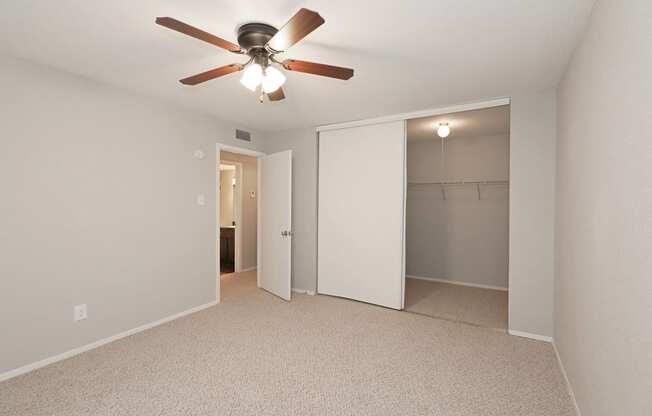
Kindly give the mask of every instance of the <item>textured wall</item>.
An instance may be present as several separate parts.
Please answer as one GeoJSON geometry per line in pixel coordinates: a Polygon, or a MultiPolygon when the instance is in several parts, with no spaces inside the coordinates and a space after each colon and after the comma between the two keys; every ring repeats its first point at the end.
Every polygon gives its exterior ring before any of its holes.
{"type": "Polygon", "coordinates": [[[583,415],[598,416],[624,415],[633,416],[652,414],[652,163],[652,2],[645,0],[614,1],[598,1],[586,33],[571,62],[559,90],[559,130],[557,186],[555,325],[555,341],[583,415]]]}
{"type": "MultiPolygon", "coordinates": [[[[0,289],[0,373],[215,300],[216,296],[216,165],[215,144],[218,139],[232,145],[235,126],[69,74],[3,57],[0,61],[2,136],[0,143],[0,289]],[[73,322],[73,304],[88,304],[88,320],[73,322]],[[202,149],[207,155],[201,161],[192,156],[195,149],[202,149]],[[205,194],[206,206],[197,206],[196,195],[205,194]]],[[[249,147],[261,146],[255,140],[249,147]]]]}

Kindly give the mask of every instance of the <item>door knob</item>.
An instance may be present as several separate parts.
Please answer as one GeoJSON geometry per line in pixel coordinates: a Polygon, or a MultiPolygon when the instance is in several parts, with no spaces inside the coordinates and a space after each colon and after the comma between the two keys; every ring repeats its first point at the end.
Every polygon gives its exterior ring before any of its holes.
{"type": "Polygon", "coordinates": [[[283,237],[287,237],[292,235],[292,232],[288,230],[285,230],[281,231],[281,236],[283,237]]]}

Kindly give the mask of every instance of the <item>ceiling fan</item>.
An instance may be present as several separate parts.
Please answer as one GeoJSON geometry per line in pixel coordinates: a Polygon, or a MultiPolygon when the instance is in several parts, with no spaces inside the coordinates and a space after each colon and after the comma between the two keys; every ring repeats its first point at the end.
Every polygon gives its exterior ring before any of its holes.
{"type": "Polygon", "coordinates": [[[238,30],[238,45],[206,32],[170,17],[158,17],[155,22],[160,25],[206,42],[236,54],[247,55],[250,59],[243,64],[235,63],[220,67],[180,80],[184,85],[196,85],[229,74],[245,70],[240,81],[244,86],[253,91],[261,87],[260,102],[265,94],[270,101],[279,101],[285,98],[282,86],[286,79],[282,72],[271,65],[276,63],[286,70],[306,73],[344,80],[350,79],[353,75],[353,69],[291,59],[277,61],[274,56],[285,51],[324,23],[324,19],[316,12],[302,8],[280,29],[264,23],[254,22],[241,25],[238,30]]]}

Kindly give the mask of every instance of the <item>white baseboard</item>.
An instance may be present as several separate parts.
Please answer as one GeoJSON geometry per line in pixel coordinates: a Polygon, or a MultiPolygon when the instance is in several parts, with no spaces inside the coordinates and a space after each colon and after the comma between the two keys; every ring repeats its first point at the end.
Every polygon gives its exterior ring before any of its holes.
{"type": "Polygon", "coordinates": [[[457,285],[488,289],[504,291],[508,291],[508,288],[504,287],[478,284],[459,281],[455,281],[451,280],[434,278],[430,277],[426,277],[410,275],[406,275],[406,278],[416,279],[421,280],[452,284],[457,285]]]}
{"type": "Polygon", "coordinates": [[[302,289],[296,288],[291,288],[292,292],[300,294],[306,294],[312,296],[316,295],[315,294],[315,291],[302,289]]]}
{"type": "Polygon", "coordinates": [[[566,384],[568,392],[570,396],[576,412],[576,416],[581,416],[581,412],[579,407],[571,384],[564,366],[554,340],[552,343],[555,354],[560,368],[566,384]]]}
{"type": "Polygon", "coordinates": [[[63,360],[112,342],[163,324],[216,305],[218,301],[213,301],[181,312],[137,327],[117,334],[70,350],[60,354],[55,355],[39,361],[25,365],[20,367],[0,374],[0,382],[7,380],[32,371],[63,360]]]}
{"type": "Polygon", "coordinates": [[[239,271],[240,272],[247,272],[257,270],[257,266],[253,266],[253,267],[246,268],[239,271]]]}
{"type": "Polygon", "coordinates": [[[509,329],[508,332],[511,335],[527,338],[542,341],[551,343],[553,342],[553,338],[549,336],[547,336],[536,334],[521,331],[513,330],[509,329]]]}

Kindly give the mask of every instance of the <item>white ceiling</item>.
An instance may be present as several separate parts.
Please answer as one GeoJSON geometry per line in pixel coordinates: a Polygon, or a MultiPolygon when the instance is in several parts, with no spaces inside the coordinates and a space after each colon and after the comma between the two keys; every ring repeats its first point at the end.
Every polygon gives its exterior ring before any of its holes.
{"type": "Polygon", "coordinates": [[[483,109],[467,111],[409,120],[407,123],[407,138],[409,141],[435,139],[439,140],[439,136],[435,135],[439,123],[448,123],[450,130],[450,134],[447,138],[490,136],[500,135],[509,133],[510,121],[510,108],[508,105],[483,109]]]}
{"type": "Polygon", "coordinates": [[[312,126],[411,111],[508,95],[516,92],[541,89],[557,85],[591,10],[594,0],[405,0],[324,0],[302,1],[241,0],[237,1],[119,0],[19,0],[0,0],[0,52],[49,65],[166,100],[259,130],[273,130],[312,126]],[[224,64],[243,61],[241,57],[156,25],[153,20],[158,16],[170,16],[235,42],[237,25],[254,20],[268,22],[279,27],[302,6],[319,12],[327,22],[284,55],[289,57],[355,68],[355,75],[349,82],[290,72],[285,88],[287,99],[282,102],[259,104],[255,95],[240,85],[236,73],[195,87],[180,85],[179,79],[224,64]]]}

